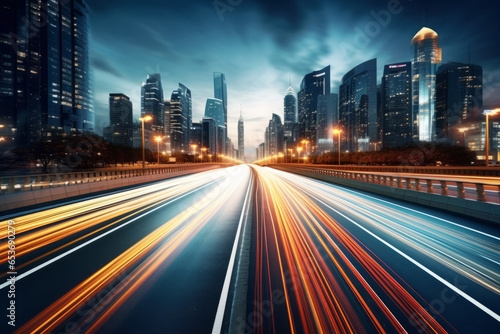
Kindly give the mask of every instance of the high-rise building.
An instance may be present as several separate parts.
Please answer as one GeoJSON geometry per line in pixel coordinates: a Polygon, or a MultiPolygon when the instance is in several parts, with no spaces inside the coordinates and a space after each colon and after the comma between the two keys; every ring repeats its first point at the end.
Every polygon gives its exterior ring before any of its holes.
{"type": "Polygon", "coordinates": [[[111,142],[116,145],[129,146],[133,146],[133,107],[129,97],[123,94],[110,94],[109,97],[110,122],[111,138],[111,142]]]}
{"type": "Polygon", "coordinates": [[[266,155],[271,156],[276,155],[283,152],[284,146],[284,129],[281,120],[280,116],[273,113],[272,118],[269,122],[269,124],[266,130],[266,144],[268,147],[266,150],[266,155]]]}
{"type": "Polygon", "coordinates": [[[287,90],[284,99],[284,137],[285,145],[287,149],[293,147],[297,143],[299,134],[298,133],[297,110],[297,100],[294,91],[290,84],[287,90]]]}
{"type": "Polygon", "coordinates": [[[240,117],[238,123],[238,159],[244,162],[245,156],[244,152],[245,148],[245,143],[244,126],[244,122],[241,111],[240,112],[240,117]]]}
{"type": "Polygon", "coordinates": [[[337,150],[339,149],[334,147],[333,136],[333,128],[338,125],[338,94],[330,94],[326,95],[322,95],[318,96],[317,117],[317,127],[316,131],[317,143],[317,152],[320,154],[337,150]]]}
{"type": "Polygon", "coordinates": [[[224,115],[223,101],[219,99],[213,98],[208,98],[206,102],[205,109],[205,117],[210,117],[216,120],[217,124],[217,126],[225,126],[224,115]]]}
{"type": "MultiPolygon", "coordinates": [[[[228,104],[227,89],[226,78],[224,73],[216,72],[213,73],[214,85],[214,98],[221,100],[223,104],[224,120],[224,126],[227,130],[227,124],[228,104]]],[[[224,143],[226,143],[227,139],[227,138],[228,137],[224,138],[224,143]]]]}
{"type": "MultiPolygon", "coordinates": [[[[216,130],[217,145],[216,146],[216,154],[219,155],[224,155],[227,151],[225,138],[227,138],[226,134],[226,130],[225,126],[217,125],[216,130]]],[[[232,153],[232,151],[229,152],[232,153]]]]}
{"type": "Polygon", "coordinates": [[[260,143],[257,149],[257,156],[256,160],[261,160],[265,158],[265,143],[260,143]]]}
{"type": "Polygon", "coordinates": [[[424,26],[413,38],[411,43],[412,81],[412,109],[413,139],[425,142],[429,142],[434,141],[436,120],[435,110],[436,96],[436,75],[437,67],[441,62],[442,56],[442,52],[438,42],[438,33],[424,26]]]}
{"type": "Polygon", "coordinates": [[[206,148],[208,150],[203,154],[209,154],[216,155],[217,135],[217,127],[215,119],[208,117],[204,117],[202,120],[202,148],[206,148]]]}
{"type": "Polygon", "coordinates": [[[436,82],[436,135],[438,140],[443,140],[453,144],[457,144],[463,141],[462,134],[459,130],[462,123],[471,115],[481,110],[483,105],[482,67],[477,65],[467,64],[453,62],[441,65],[437,71],[436,82]]]}
{"type": "Polygon", "coordinates": [[[185,114],[187,118],[187,135],[186,133],[188,144],[189,142],[190,135],[190,131],[192,124],[192,99],[191,90],[181,83],[179,83],[179,88],[183,91],[186,98],[186,105],[187,111],[186,109],[185,114]]]}
{"type": "Polygon", "coordinates": [[[171,151],[171,138],[170,131],[171,133],[170,124],[171,112],[170,114],[171,109],[170,100],[164,100],[164,123],[165,151],[169,153],[170,155],[171,151]]]}
{"type": "Polygon", "coordinates": [[[402,146],[413,141],[412,134],[412,98],[411,87],[412,83],[411,78],[411,62],[400,63],[385,65],[382,80],[381,94],[382,114],[382,144],[384,148],[393,148],[402,146]]]}
{"type": "Polygon", "coordinates": [[[188,100],[185,90],[179,88],[179,89],[173,91],[171,96],[170,105],[170,135],[171,153],[185,153],[189,152],[188,123],[188,100]]]}
{"type": "Polygon", "coordinates": [[[198,152],[202,145],[202,123],[200,122],[193,122],[191,127],[190,136],[190,145],[196,145],[198,149],[198,152]]]}
{"type": "Polygon", "coordinates": [[[163,136],[164,134],[164,101],[163,92],[160,74],[149,74],[146,80],[142,85],[141,90],[141,117],[148,115],[152,117],[151,121],[145,123],[145,146],[151,150],[156,149],[156,145],[153,141],[152,137],[163,136]]]}
{"type": "Polygon", "coordinates": [[[89,29],[88,8],[85,0],[50,1],[44,0],[1,0],[0,5],[0,124],[3,125],[0,132],[6,144],[19,145],[34,143],[42,140],[51,142],[60,134],[72,135],[83,132],[94,131],[94,115],[89,63],[89,29]]]}
{"type": "Polygon", "coordinates": [[[370,143],[378,143],[377,104],[377,87],[376,80],[377,64],[376,59],[372,59],[357,66],[344,75],[341,86],[339,88],[339,124],[342,130],[342,146],[341,150],[354,151],[367,151],[371,149],[376,149],[375,145],[370,145],[370,143]]]}
{"type": "Polygon", "coordinates": [[[316,147],[316,141],[317,109],[317,96],[330,94],[330,65],[320,70],[312,72],[308,74],[303,78],[298,95],[298,99],[299,107],[298,106],[299,135],[300,139],[305,139],[309,141],[311,147],[316,147]]]}

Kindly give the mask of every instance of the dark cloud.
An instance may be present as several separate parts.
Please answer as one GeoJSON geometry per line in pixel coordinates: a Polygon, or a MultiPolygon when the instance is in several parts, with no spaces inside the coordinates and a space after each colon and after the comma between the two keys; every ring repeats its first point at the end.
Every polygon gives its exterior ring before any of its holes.
{"type": "Polygon", "coordinates": [[[120,78],[124,77],[122,73],[121,73],[109,62],[103,57],[92,57],[91,61],[94,68],[104,72],[106,72],[120,78]]]}

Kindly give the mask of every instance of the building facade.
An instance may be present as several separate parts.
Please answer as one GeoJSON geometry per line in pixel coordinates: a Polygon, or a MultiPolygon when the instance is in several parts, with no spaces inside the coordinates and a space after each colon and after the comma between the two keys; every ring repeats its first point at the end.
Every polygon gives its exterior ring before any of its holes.
{"type": "Polygon", "coordinates": [[[333,128],[338,126],[338,94],[329,94],[327,95],[322,95],[318,96],[317,117],[317,126],[316,130],[317,144],[317,153],[321,154],[338,150],[338,146],[334,147],[333,128]]]}
{"type": "Polygon", "coordinates": [[[439,46],[438,33],[424,26],[413,38],[411,42],[412,83],[412,107],[413,139],[425,142],[430,142],[434,141],[436,129],[436,116],[435,112],[436,102],[436,72],[442,58],[442,51],[439,46]]]}
{"type": "Polygon", "coordinates": [[[378,143],[377,104],[377,87],[376,80],[377,64],[376,59],[372,59],[355,67],[345,75],[339,88],[339,125],[342,131],[342,140],[341,151],[351,151],[349,152],[375,150],[377,145],[369,145],[378,143]]]}
{"type": "Polygon", "coordinates": [[[303,78],[298,95],[298,112],[299,134],[299,140],[308,140],[311,146],[309,147],[316,147],[316,141],[317,109],[318,102],[317,100],[318,96],[330,94],[330,65],[320,70],[312,72],[308,74],[303,78]]]}
{"type": "Polygon", "coordinates": [[[151,121],[145,123],[145,147],[152,150],[156,150],[156,144],[153,138],[156,137],[164,137],[164,99],[161,79],[161,75],[156,73],[157,74],[148,74],[146,81],[142,84],[141,91],[141,117],[148,115],[152,117],[151,121]]]}
{"type": "Polygon", "coordinates": [[[299,136],[298,129],[297,100],[295,92],[293,88],[289,86],[286,92],[284,99],[284,138],[286,149],[291,148],[297,144],[299,136]]]}
{"type": "MultiPolygon", "coordinates": [[[[221,100],[223,104],[224,123],[223,125],[227,130],[227,123],[228,105],[227,86],[225,74],[218,72],[213,72],[214,88],[214,98],[221,100]]],[[[226,144],[227,137],[223,140],[226,144]]]]}
{"type": "Polygon", "coordinates": [[[189,152],[188,122],[188,102],[185,90],[181,89],[177,89],[172,92],[170,103],[170,137],[171,153],[185,153],[189,152]]]}
{"type": "Polygon", "coordinates": [[[480,111],[483,107],[483,96],[482,67],[477,65],[467,64],[453,62],[441,65],[437,71],[436,80],[436,140],[443,141],[453,144],[459,144],[461,140],[462,135],[460,131],[461,125],[468,117],[480,111]]]}
{"type": "Polygon", "coordinates": [[[89,10],[85,0],[52,1],[26,0],[1,0],[0,5],[0,125],[0,134],[7,147],[31,144],[43,140],[49,142],[56,139],[60,134],[73,135],[84,132],[93,132],[95,128],[95,118],[91,85],[89,54],[89,10]]]}
{"type": "Polygon", "coordinates": [[[129,97],[124,94],[110,94],[109,97],[110,124],[111,136],[111,142],[116,145],[127,146],[133,146],[133,106],[129,97]]]}
{"type": "Polygon", "coordinates": [[[411,76],[412,74],[410,61],[404,63],[400,63],[385,65],[382,79],[381,94],[382,120],[382,144],[384,148],[393,148],[403,146],[413,141],[412,130],[413,126],[412,119],[412,95],[411,91],[412,83],[411,76]]]}
{"type": "Polygon", "coordinates": [[[217,150],[216,151],[217,139],[217,127],[215,119],[208,117],[204,117],[202,120],[202,148],[207,148],[206,152],[201,151],[205,154],[215,155],[217,150]]]}
{"type": "Polygon", "coordinates": [[[238,159],[242,161],[246,160],[245,159],[245,153],[244,155],[245,147],[245,141],[244,126],[244,122],[241,111],[240,113],[240,117],[238,123],[238,159]]]}

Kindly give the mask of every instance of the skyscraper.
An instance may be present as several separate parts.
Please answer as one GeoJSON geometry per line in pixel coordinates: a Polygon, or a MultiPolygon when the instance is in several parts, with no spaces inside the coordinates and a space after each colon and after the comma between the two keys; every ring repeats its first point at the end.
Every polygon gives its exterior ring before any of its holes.
{"type": "Polygon", "coordinates": [[[298,134],[297,111],[297,100],[295,96],[295,92],[291,86],[289,86],[286,92],[284,99],[284,139],[286,148],[290,148],[294,146],[298,140],[298,134]]]}
{"type": "Polygon", "coordinates": [[[413,138],[425,142],[430,142],[434,140],[435,134],[435,125],[436,117],[435,113],[436,93],[436,76],[437,66],[441,63],[442,55],[442,51],[438,44],[438,33],[424,26],[413,38],[411,43],[412,81],[412,110],[413,138]]]}
{"type": "Polygon", "coordinates": [[[129,97],[123,94],[110,94],[109,97],[110,123],[111,137],[111,141],[113,144],[125,146],[132,146],[133,142],[133,107],[129,97]]]}
{"type": "Polygon", "coordinates": [[[192,124],[192,99],[191,90],[181,83],[179,83],[179,88],[183,91],[186,98],[186,106],[187,110],[185,112],[187,119],[188,124],[187,125],[188,127],[186,137],[187,135],[187,140],[189,143],[190,131],[192,124]]]}
{"type": "Polygon", "coordinates": [[[333,144],[333,128],[338,125],[338,94],[329,94],[327,95],[322,95],[318,96],[317,119],[317,127],[316,132],[318,152],[319,153],[333,152],[335,148],[333,144]]]}
{"type": "Polygon", "coordinates": [[[159,136],[164,137],[164,101],[163,92],[160,74],[149,74],[146,80],[142,85],[141,90],[141,116],[143,117],[146,115],[152,116],[152,121],[145,123],[145,138],[146,146],[150,149],[154,149],[154,144],[151,137],[159,136]]]}
{"type": "Polygon", "coordinates": [[[94,131],[94,115],[90,77],[88,40],[89,36],[88,7],[84,0],[53,1],[42,0],[2,0],[0,6],[0,121],[3,126],[1,130],[9,144],[20,145],[41,141],[52,141],[58,135],[63,133],[70,135],[80,132],[94,131]]]}
{"type": "Polygon", "coordinates": [[[203,117],[202,122],[202,147],[207,149],[206,154],[210,154],[214,155],[216,154],[217,134],[217,127],[216,122],[213,118],[209,117],[203,117]]]}
{"type": "Polygon", "coordinates": [[[189,152],[188,123],[188,102],[185,90],[180,88],[173,91],[171,96],[170,105],[170,140],[172,153],[185,153],[189,152]]]}
{"type": "MultiPolygon", "coordinates": [[[[224,126],[227,130],[227,118],[228,106],[227,91],[226,78],[224,73],[216,72],[213,73],[214,85],[214,98],[216,98],[222,101],[223,105],[224,117],[224,126]]],[[[228,137],[224,138],[224,143],[226,143],[227,139],[227,138],[228,137]]],[[[227,137],[227,132],[226,135],[227,137]]]]}
{"type": "Polygon", "coordinates": [[[244,141],[245,141],[244,134],[244,121],[242,116],[242,112],[240,110],[240,117],[238,123],[238,159],[244,161],[245,157],[244,150],[245,150],[245,146],[244,141]]]}
{"type": "Polygon", "coordinates": [[[382,102],[382,125],[383,131],[382,144],[384,148],[393,148],[403,146],[408,143],[412,142],[412,110],[411,95],[411,63],[407,62],[405,63],[400,63],[385,65],[382,80],[381,94],[382,102]]]}
{"type": "Polygon", "coordinates": [[[483,106],[482,67],[477,65],[467,64],[453,62],[441,65],[437,71],[436,86],[436,132],[437,138],[455,144],[463,140],[459,128],[463,121],[475,112],[479,112],[483,106]]]}
{"type": "Polygon", "coordinates": [[[171,153],[171,138],[170,131],[171,133],[170,124],[171,112],[170,114],[171,109],[170,100],[164,100],[164,128],[165,144],[165,148],[166,152],[171,153]]]}
{"type": "Polygon", "coordinates": [[[310,147],[316,147],[317,104],[317,96],[330,94],[330,65],[320,70],[312,72],[308,74],[303,78],[298,95],[299,109],[299,135],[300,139],[307,139],[310,143],[310,147]]]}
{"type": "MultiPolygon", "coordinates": [[[[370,150],[370,143],[378,143],[377,106],[377,93],[376,74],[377,64],[376,59],[372,59],[357,66],[344,75],[342,79],[342,83],[339,88],[339,124],[342,129],[343,146],[343,150],[354,151],[366,151],[370,150]]],[[[373,145],[372,149],[376,149],[373,145]]]]}
{"type": "Polygon", "coordinates": [[[205,117],[210,117],[217,121],[217,126],[225,126],[224,113],[223,101],[219,99],[215,98],[208,98],[206,102],[205,109],[205,117]]]}
{"type": "Polygon", "coordinates": [[[278,153],[283,153],[284,139],[284,131],[280,116],[273,113],[272,118],[269,122],[269,124],[266,130],[266,155],[270,156],[280,154],[278,153]]]}

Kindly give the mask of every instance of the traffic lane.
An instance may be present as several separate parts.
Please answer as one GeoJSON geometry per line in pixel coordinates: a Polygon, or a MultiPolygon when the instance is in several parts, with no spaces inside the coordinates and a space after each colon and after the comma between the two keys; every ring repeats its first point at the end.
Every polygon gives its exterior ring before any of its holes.
{"type": "MultiPolygon", "coordinates": [[[[183,212],[187,208],[192,207],[203,201],[209,202],[211,197],[221,192],[220,187],[229,182],[228,172],[220,170],[205,176],[208,186],[200,191],[193,191],[186,196],[182,195],[172,199],[171,203],[167,202],[140,213],[139,217],[132,217],[109,229],[101,231],[95,236],[82,240],[52,254],[41,261],[23,269],[19,274],[25,274],[38,266],[39,270],[17,282],[18,293],[16,297],[20,305],[26,306],[18,311],[18,323],[24,323],[67,292],[93,274],[153,231],[183,212]],[[73,253],[68,254],[50,265],[43,267],[45,263],[76,249],[73,253]],[[81,249],[80,247],[89,241],[93,241],[81,249]],[[113,231],[113,232],[99,239],[101,235],[113,231]]],[[[124,277],[133,268],[116,272],[114,279],[109,283],[111,287],[124,277]]],[[[45,248],[36,251],[31,255],[35,258],[44,254],[49,250],[45,248]]],[[[74,235],[61,242],[71,243],[73,237],[78,239],[79,235],[74,235]]],[[[188,183],[191,178],[197,178],[194,176],[183,178],[183,183],[188,183]]],[[[96,302],[95,298],[89,298],[89,303],[96,302]]],[[[57,247],[60,245],[54,242],[53,247],[57,247]]]]}
{"type": "Polygon", "coordinates": [[[118,332],[136,332],[161,333],[207,333],[211,332],[218,306],[232,248],[236,235],[239,219],[244,206],[245,195],[250,181],[250,171],[248,167],[244,167],[245,171],[238,176],[243,182],[232,179],[236,186],[235,191],[228,196],[223,205],[209,221],[174,259],[163,263],[153,275],[141,285],[130,299],[128,304],[116,310],[109,319],[97,332],[101,333],[118,332]],[[145,320],[138,323],[137,319],[145,320]]]}
{"type": "Polygon", "coordinates": [[[449,216],[433,210],[429,212],[419,213],[422,207],[405,203],[394,204],[377,196],[373,196],[322,182],[279,172],[281,176],[292,182],[317,202],[326,212],[354,235],[369,249],[373,250],[380,259],[391,268],[396,268],[397,275],[428,302],[427,307],[435,317],[450,318],[459,331],[471,331],[479,327],[486,331],[494,332],[498,325],[499,264],[498,228],[478,225],[475,221],[457,218],[451,221],[449,216]],[[472,323],[470,315],[474,315],[472,323]]]}
{"type": "Polygon", "coordinates": [[[248,295],[246,326],[240,325],[240,331],[257,333],[280,332],[304,333],[317,332],[367,332],[380,331],[401,332],[407,329],[400,324],[401,315],[427,324],[434,332],[445,332],[445,330],[373,257],[322,210],[302,193],[266,169],[255,167],[263,200],[256,205],[257,227],[253,243],[252,262],[254,267],[255,283],[248,295]],[[370,274],[383,291],[384,297],[380,297],[347,257],[339,245],[343,245],[370,274]]]}

